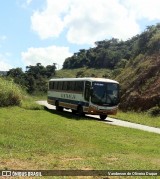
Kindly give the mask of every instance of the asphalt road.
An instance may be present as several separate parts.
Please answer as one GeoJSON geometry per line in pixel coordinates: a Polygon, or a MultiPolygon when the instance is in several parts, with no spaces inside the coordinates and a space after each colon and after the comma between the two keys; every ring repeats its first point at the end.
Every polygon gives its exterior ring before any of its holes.
{"type": "MultiPolygon", "coordinates": [[[[129,122],[116,119],[108,117],[107,116],[106,120],[102,121],[102,122],[112,125],[121,126],[125,127],[138,129],[141,130],[155,133],[160,134],[160,128],[157,128],[143,125],[129,122]]],[[[49,109],[51,109],[55,110],[55,106],[48,104],[47,101],[37,101],[37,103],[46,107],[49,109]]],[[[92,118],[99,118],[99,116],[93,115],[86,115],[92,118]]]]}

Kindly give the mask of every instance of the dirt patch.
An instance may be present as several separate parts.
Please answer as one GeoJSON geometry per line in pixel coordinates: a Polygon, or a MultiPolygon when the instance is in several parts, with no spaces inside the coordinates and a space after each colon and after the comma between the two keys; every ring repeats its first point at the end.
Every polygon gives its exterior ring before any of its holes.
{"type": "Polygon", "coordinates": [[[32,170],[34,169],[38,169],[33,161],[29,161],[17,159],[4,159],[0,161],[0,169],[5,170],[13,170],[11,169],[16,170],[24,170],[28,169],[32,170]]]}
{"type": "Polygon", "coordinates": [[[59,160],[66,161],[72,161],[79,160],[83,160],[83,158],[77,157],[73,158],[62,158],[59,160]]]}

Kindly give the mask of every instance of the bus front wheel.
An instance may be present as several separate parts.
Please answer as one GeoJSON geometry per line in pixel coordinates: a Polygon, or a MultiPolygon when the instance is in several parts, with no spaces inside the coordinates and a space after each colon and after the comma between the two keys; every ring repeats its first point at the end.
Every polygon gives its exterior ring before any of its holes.
{"type": "Polygon", "coordinates": [[[107,115],[105,115],[101,114],[100,117],[101,120],[105,120],[107,117],[107,115]]]}

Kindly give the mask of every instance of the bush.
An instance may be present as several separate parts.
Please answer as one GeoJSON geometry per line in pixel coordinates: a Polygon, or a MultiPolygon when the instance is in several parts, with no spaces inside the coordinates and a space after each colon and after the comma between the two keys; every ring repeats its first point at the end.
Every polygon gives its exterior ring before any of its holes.
{"type": "Polygon", "coordinates": [[[160,116],[160,107],[156,106],[154,107],[150,109],[149,108],[148,114],[151,116],[155,116],[153,117],[158,116],[160,116]]]}
{"type": "Polygon", "coordinates": [[[0,78],[0,107],[11,106],[20,105],[22,101],[23,96],[22,92],[23,93],[21,88],[12,81],[9,81],[2,78],[0,78]]]}

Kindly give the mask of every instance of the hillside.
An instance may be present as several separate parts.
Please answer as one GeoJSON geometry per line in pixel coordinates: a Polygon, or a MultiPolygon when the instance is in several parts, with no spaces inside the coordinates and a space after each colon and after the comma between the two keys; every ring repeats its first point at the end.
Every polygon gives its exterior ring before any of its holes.
{"type": "Polygon", "coordinates": [[[132,61],[127,65],[121,73],[121,74],[116,77],[116,79],[120,82],[121,86],[121,95],[122,93],[120,106],[122,109],[139,110],[146,110],[151,108],[157,105],[160,105],[160,57],[159,53],[151,56],[141,56],[132,62],[132,61]]]}
{"type": "Polygon", "coordinates": [[[66,59],[63,66],[63,70],[57,74],[60,76],[61,72],[65,72],[72,70],[71,73],[74,73],[74,76],[88,76],[103,77],[115,79],[119,81],[121,86],[121,101],[120,108],[124,110],[137,110],[135,111],[147,110],[158,105],[160,107],[160,23],[155,26],[148,26],[144,32],[126,41],[121,41],[117,39],[106,40],[97,42],[95,41],[96,47],[88,50],[81,49],[79,52],[74,54],[73,56],[66,59]]]}

